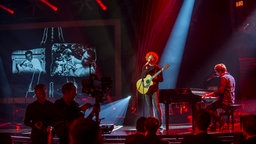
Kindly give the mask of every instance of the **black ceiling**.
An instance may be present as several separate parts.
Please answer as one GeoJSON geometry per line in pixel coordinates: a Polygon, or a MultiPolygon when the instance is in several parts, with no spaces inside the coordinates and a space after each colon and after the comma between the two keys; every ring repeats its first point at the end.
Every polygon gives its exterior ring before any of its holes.
{"type": "Polygon", "coordinates": [[[128,13],[134,8],[136,0],[99,0],[107,7],[106,11],[102,10],[96,0],[46,0],[50,3],[58,8],[57,12],[54,11],[45,4],[39,0],[1,0],[0,4],[11,9],[15,12],[13,15],[9,13],[2,9],[0,9],[0,14],[1,24],[16,23],[46,21],[65,21],[70,20],[93,19],[107,19],[120,18],[128,13]]]}

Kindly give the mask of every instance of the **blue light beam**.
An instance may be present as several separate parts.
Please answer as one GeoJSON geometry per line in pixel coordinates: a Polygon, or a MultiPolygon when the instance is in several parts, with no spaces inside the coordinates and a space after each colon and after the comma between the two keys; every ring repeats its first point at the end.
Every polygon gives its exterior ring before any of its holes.
{"type": "Polygon", "coordinates": [[[171,33],[167,42],[167,44],[163,53],[161,57],[160,64],[161,65],[169,64],[170,68],[163,72],[164,80],[160,85],[160,89],[171,89],[176,87],[177,79],[183,54],[184,49],[187,37],[189,27],[192,13],[194,5],[194,0],[184,0],[184,2],[181,8],[180,12],[174,25],[173,31],[171,33]]]}
{"type": "Polygon", "coordinates": [[[110,124],[119,125],[123,125],[124,119],[126,115],[126,113],[131,96],[129,96],[127,97],[119,100],[108,104],[104,105],[101,106],[100,117],[102,125],[103,124],[110,124]]]}

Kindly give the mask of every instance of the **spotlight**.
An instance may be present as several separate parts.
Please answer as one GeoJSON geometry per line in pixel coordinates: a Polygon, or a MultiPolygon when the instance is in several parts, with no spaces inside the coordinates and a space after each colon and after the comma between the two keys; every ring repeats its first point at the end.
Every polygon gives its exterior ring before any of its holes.
{"type": "Polygon", "coordinates": [[[5,6],[0,4],[0,8],[1,8],[7,12],[11,14],[14,14],[14,10],[11,9],[5,6]]]}
{"type": "Polygon", "coordinates": [[[101,106],[100,117],[102,118],[101,123],[108,124],[114,124],[115,126],[120,125],[118,126],[123,125],[124,119],[124,118],[126,115],[127,107],[128,109],[129,100],[128,98],[125,98],[118,100],[111,103],[106,104],[101,106]]]}
{"type": "Polygon", "coordinates": [[[49,2],[46,0],[40,0],[40,1],[51,8],[52,10],[57,11],[58,11],[58,8],[57,7],[53,5],[49,2]]]}
{"type": "Polygon", "coordinates": [[[107,9],[107,7],[103,4],[101,0],[96,0],[96,1],[103,11],[106,11],[107,9]]]}
{"type": "Polygon", "coordinates": [[[238,0],[240,1],[236,1],[236,7],[238,8],[239,7],[243,7],[244,5],[244,1],[242,0],[238,0]]]}
{"type": "Polygon", "coordinates": [[[15,127],[16,131],[17,131],[21,130],[21,126],[19,125],[15,125],[15,127]]]}

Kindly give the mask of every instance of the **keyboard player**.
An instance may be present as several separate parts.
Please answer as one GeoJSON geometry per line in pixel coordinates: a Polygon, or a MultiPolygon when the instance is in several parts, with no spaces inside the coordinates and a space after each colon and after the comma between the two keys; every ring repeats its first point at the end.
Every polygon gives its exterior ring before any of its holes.
{"type": "Polygon", "coordinates": [[[211,113],[212,117],[212,123],[210,127],[212,129],[216,129],[216,123],[219,118],[217,111],[218,108],[223,108],[226,106],[235,102],[235,81],[234,77],[230,74],[228,72],[226,66],[222,63],[215,65],[214,69],[217,75],[219,76],[220,80],[217,90],[216,90],[213,92],[202,95],[202,98],[209,97],[215,97],[217,98],[216,101],[209,105],[206,109],[211,113]]]}

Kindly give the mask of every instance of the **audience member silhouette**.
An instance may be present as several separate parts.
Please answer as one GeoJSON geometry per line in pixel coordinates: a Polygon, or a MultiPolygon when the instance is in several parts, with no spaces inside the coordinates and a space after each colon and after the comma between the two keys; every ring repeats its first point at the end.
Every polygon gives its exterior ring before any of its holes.
{"type": "Polygon", "coordinates": [[[183,144],[223,144],[223,142],[214,137],[213,137],[207,133],[207,130],[211,122],[211,114],[206,110],[199,110],[196,114],[194,123],[195,125],[195,134],[191,135],[186,135],[183,140],[182,143],[183,144]]]}
{"type": "Polygon", "coordinates": [[[243,143],[244,144],[256,144],[256,115],[252,115],[254,114],[250,115],[249,115],[245,117],[242,123],[243,131],[243,133],[245,140],[243,143]]]}
{"type": "Polygon", "coordinates": [[[77,94],[77,89],[73,82],[68,82],[63,85],[62,88],[63,97],[55,101],[54,106],[54,111],[53,109],[54,116],[53,127],[54,125],[54,130],[57,136],[59,137],[60,141],[61,144],[67,144],[69,140],[68,139],[68,130],[69,126],[73,120],[80,117],[84,117],[84,114],[80,111],[84,111],[91,107],[91,104],[84,104],[84,105],[80,107],[79,104],[73,99],[75,98],[77,94]]]}
{"type": "Polygon", "coordinates": [[[152,116],[149,117],[148,116],[145,122],[145,127],[146,131],[145,136],[145,144],[169,144],[169,141],[165,140],[164,140],[157,135],[157,132],[160,127],[160,123],[158,119],[152,116]]]}
{"type": "Polygon", "coordinates": [[[103,138],[101,134],[101,131],[97,122],[91,119],[81,117],[74,120],[71,124],[69,130],[69,144],[103,144],[103,138]]]}
{"type": "Polygon", "coordinates": [[[53,117],[52,113],[53,103],[48,100],[47,99],[47,89],[45,85],[43,84],[37,84],[34,88],[37,100],[27,106],[25,114],[24,123],[25,125],[30,127],[32,128],[31,133],[31,139],[33,144],[47,144],[47,137],[48,135],[47,128],[51,125],[52,115],[53,117]]]}
{"type": "Polygon", "coordinates": [[[0,144],[14,144],[14,141],[12,139],[10,134],[8,133],[0,133],[0,144]]]}
{"type": "Polygon", "coordinates": [[[146,118],[147,117],[141,117],[137,119],[136,124],[136,128],[137,132],[134,134],[128,135],[126,139],[125,144],[139,144],[144,143],[145,139],[145,130],[146,132],[144,125],[146,118]]]}

